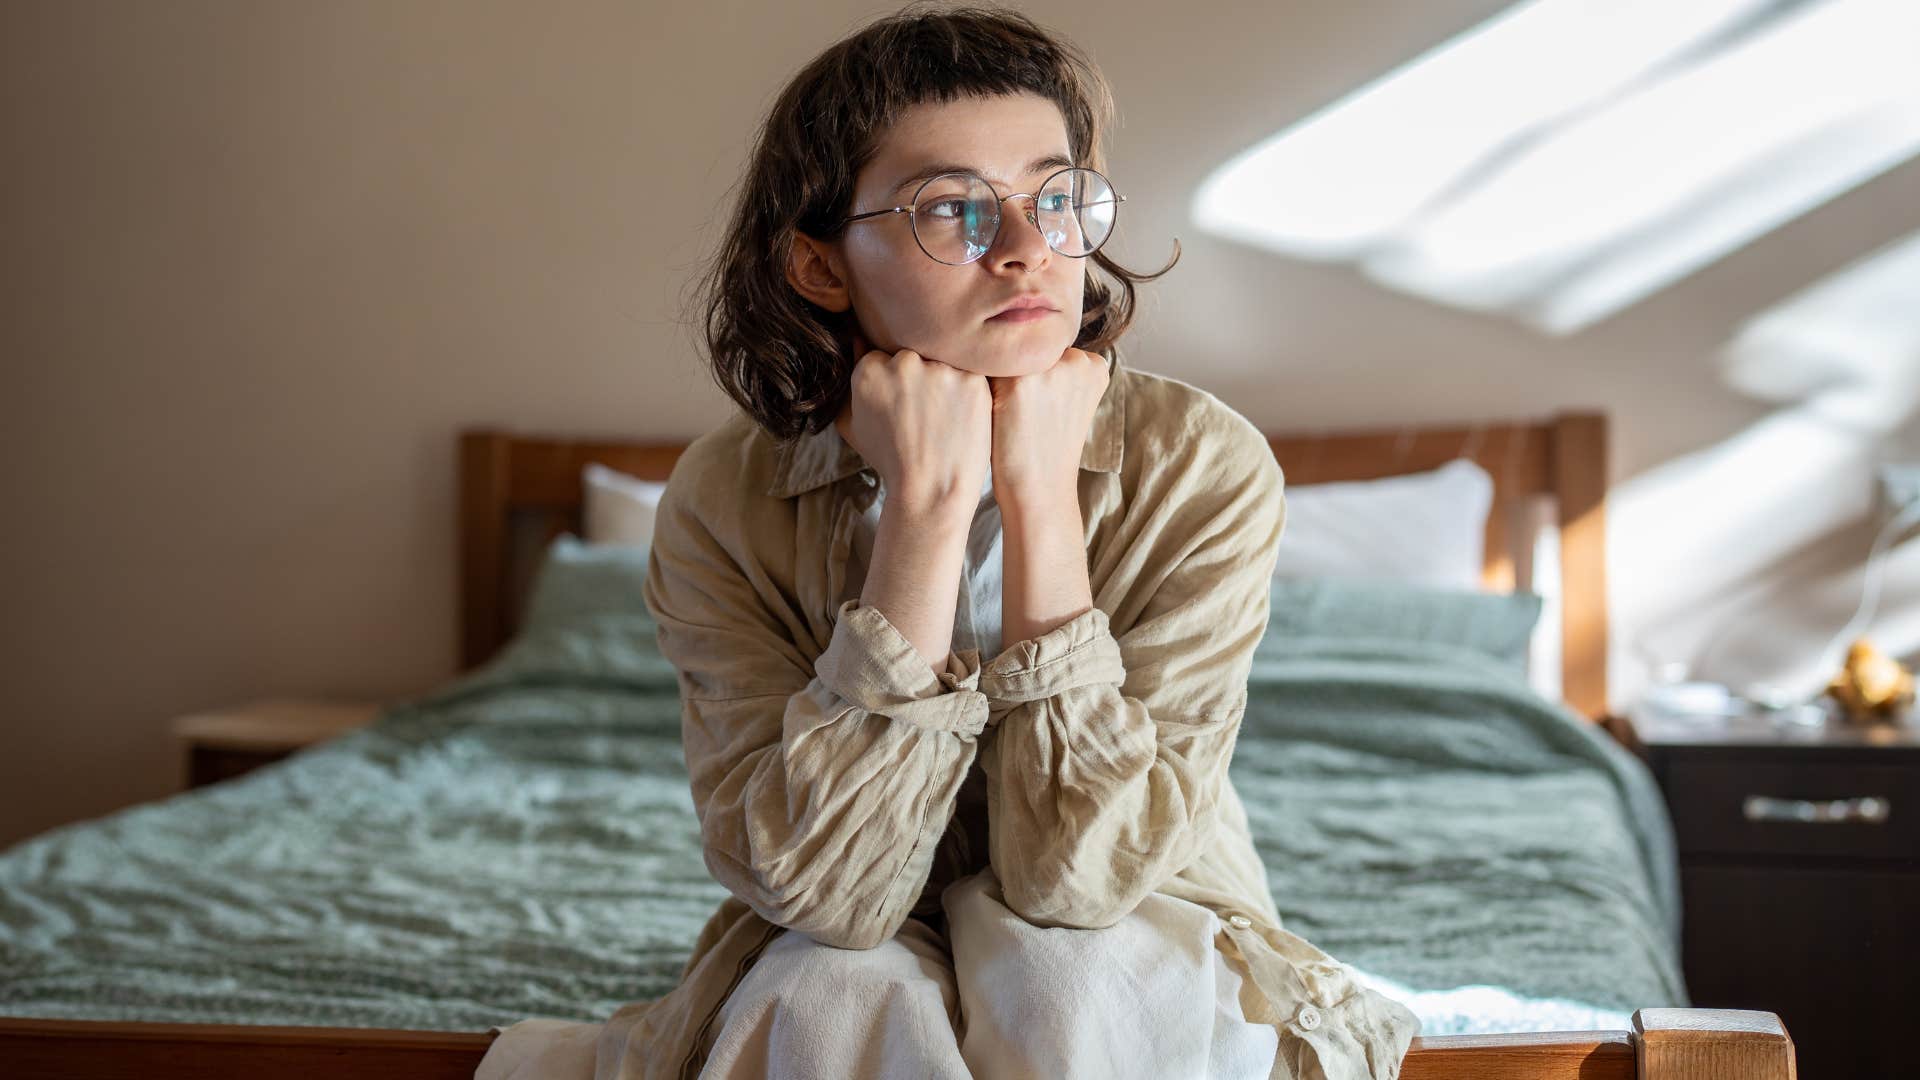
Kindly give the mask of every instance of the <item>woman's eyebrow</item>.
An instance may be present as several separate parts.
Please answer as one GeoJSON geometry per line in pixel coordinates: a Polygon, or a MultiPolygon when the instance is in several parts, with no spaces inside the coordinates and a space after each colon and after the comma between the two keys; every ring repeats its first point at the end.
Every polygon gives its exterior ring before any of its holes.
{"type": "MultiPolygon", "coordinates": [[[[889,191],[889,195],[897,195],[904,187],[950,172],[971,172],[992,180],[975,166],[950,162],[929,164],[904,177],[889,191]]],[[[1070,167],[1075,163],[1064,155],[1054,153],[1037,158],[1028,164],[1022,175],[1030,175],[1041,171],[1070,167]]]]}

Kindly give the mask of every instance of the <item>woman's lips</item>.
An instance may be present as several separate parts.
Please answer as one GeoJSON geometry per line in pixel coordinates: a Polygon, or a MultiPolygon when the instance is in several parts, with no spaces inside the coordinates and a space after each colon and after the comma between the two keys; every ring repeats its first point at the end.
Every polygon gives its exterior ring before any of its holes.
{"type": "Polygon", "coordinates": [[[1024,307],[1007,311],[989,318],[989,322],[1013,323],[1034,321],[1056,313],[1053,309],[1042,307],[1024,307]]]}

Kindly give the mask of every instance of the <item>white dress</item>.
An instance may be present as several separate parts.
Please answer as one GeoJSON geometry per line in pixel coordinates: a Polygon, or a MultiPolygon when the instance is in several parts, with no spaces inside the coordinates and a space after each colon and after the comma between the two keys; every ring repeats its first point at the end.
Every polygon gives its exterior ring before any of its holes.
{"type": "MultiPolygon", "coordinates": [[[[919,919],[910,919],[893,939],[869,951],[824,946],[793,930],[780,933],[756,961],[721,1010],[715,1043],[702,1076],[730,1080],[769,1078],[935,1077],[1268,1078],[1279,1046],[1275,1027],[1246,1021],[1240,1002],[1243,974],[1215,943],[1221,931],[1218,915],[1200,905],[1151,893],[1134,912],[1107,929],[1042,928],[1029,924],[1003,903],[998,879],[987,869],[953,881],[940,892],[947,938],[919,919]]],[[[983,664],[1001,653],[1002,527],[989,469],[970,531],[957,600],[952,650],[977,648],[983,664]]],[[[842,600],[860,595],[886,495],[882,484],[861,473],[842,482],[873,487],[875,496],[857,522],[842,600]]]]}

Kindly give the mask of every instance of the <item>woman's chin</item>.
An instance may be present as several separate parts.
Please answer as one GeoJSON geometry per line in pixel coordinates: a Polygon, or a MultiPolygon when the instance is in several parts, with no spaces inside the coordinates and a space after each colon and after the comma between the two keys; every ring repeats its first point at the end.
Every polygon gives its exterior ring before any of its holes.
{"type": "Polygon", "coordinates": [[[1016,378],[1045,371],[1057,363],[1071,343],[1057,345],[1050,345],[1034,348],[996,350],[992,353],[984,354],[972,369],[983,375],[996,378],[1016,378]]]}

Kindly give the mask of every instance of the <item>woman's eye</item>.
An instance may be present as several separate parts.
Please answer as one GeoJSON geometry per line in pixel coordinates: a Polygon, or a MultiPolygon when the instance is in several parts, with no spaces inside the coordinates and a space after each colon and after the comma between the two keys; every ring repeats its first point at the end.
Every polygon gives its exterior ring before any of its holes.
{"type": "Polygon", "coordinates": [[[951,218],[963,215],[966,211],[967,201],[963,199],[943,199],[930,204],[926,209],[928,213],[935,217],[951,218]]]}
{"type": "Polygon", "coordinates": [[[1071,208],[1072,200],[1070,195],[1063,193],[1057,193],[1043,197],[1042,204],[1044,209],[1054,212],[1063,212],[1071,208]]]}

